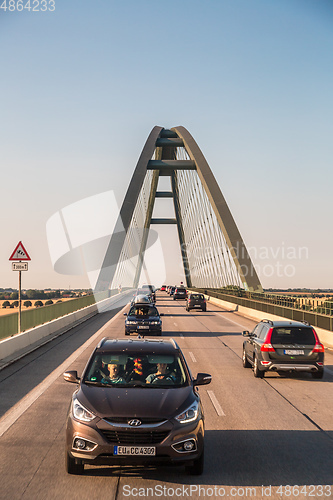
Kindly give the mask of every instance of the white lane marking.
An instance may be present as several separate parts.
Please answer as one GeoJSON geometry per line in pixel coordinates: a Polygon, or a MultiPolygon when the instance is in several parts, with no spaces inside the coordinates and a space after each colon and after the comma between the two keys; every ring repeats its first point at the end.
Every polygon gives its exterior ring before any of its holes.
{"type": "MultiPolygon", "coordinates": [[[[223,319],[227,319],[226,320],[231,322],[239,326],[243,329],[244,328],[249,328],[241,324],[226,317],[223,319]]],[[[254,320],[250,320],[253,321],[255,323],[256,321],[254,320]]],[[[215,312],[214,310],[213,312],[215,312]]]]}
{"type": "Polygon", "coordinates": [[[220,416],[226,416],[221,407],[213,391],[207,390],[207,393],[219,417],[220,416]]]}
{"type": "Polygon", "coordinates": [[[104,330],[121,315],[123,310],[127,307],[127,305],[120,311],[79,348],[51,373],[39,384],[2,416],[0,420],[0,437],[6,432],[27,409],[47,390],[62,373],[66,371],[69,366],[79,357],[90,344],[94,343],[104,330]]]}
{"type": "Polygon", "coordinates": [[[177,326],[178,326],[177,323],[174,322],[174,325],[177,326]]]}
{"type": "Polygon", "coordinates": [[[192,352],[189,352],[189,354],[193,362],[196,362],[196,359],[192,352]]]}

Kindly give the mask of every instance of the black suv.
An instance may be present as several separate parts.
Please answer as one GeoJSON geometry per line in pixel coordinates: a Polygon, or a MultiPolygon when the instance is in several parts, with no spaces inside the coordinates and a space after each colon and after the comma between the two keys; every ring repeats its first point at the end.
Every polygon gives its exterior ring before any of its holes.
{"type": "Polygon", "coordinates": [[[193,379],[182,352],[174,340],[160,340],[116,339],[104,338],[93,352],[80,379],[75,371],[65,372],[64,377],[66,381],[79,384],[73,394],[67,418],[66,439],[66,471],[71,474],[83,474],[84,464],[97,465],[133,465],[137,464],[170,465],[185,465],[189,474],[198,475],[203,472],[204,448],[204,418],[202,405],[196,386],[211,383],[210,374],[200,373],[193,379]]]}
{"type": "Polygon", "coordinates": [[[253,367],[254,377],[263,378],[266,371],[275,372],[281,374],[294,371],[303,372],[311,372],[313,378],[320,379],[323,377],[324,369],[324,347],[320,342],[316,332],[313,327],[306,322],[262,320],[254,329],[252,333],[244,331],[243,336],[248,337],[243,343],[243,353],[242,358],[244,368],[253,367]]]}
{"type": "Polygon", "coordinates": [[[203,294],[197,293],[192,293],[187,297],[186,310],[188,311],[195,308],[201,308],[202,311],[206,311],[206,300],[203,294]]]}
{"type": "Polygon", "coordinates": [[[177,287],[174,292],[173,296],[173,300],[182,299],[186,299],[187,297],[187,292],[185,287],[177,287]]]}

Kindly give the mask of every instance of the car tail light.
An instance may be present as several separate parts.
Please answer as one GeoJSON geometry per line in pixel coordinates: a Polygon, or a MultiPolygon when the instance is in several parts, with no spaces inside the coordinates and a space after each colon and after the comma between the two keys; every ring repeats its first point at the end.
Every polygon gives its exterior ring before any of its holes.
{"type": "Polygon", "coordinates": [[[317,342],[314,347],[312,351],[312,353],[322,353],[326,352],[324,350],[324,346],[319,342],[317,342]]]}
{"type": "Polygon", "coordinates": [[[266,338],[262,346],[261,347],[261,352],[275,352],[275,350],[271,343],[270,343],[273,330],[273,328],[270,328],[266,336],[266,338]]]}

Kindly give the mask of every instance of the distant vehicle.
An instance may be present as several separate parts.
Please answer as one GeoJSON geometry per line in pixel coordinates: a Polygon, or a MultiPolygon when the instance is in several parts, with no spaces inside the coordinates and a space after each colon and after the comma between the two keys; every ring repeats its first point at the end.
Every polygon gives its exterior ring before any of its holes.
{"type": "Polygon", "coordinates": [[[160,289],[162,291],[166,291],[166,285],[162,285],[160,289]]]}
{"type": "Polygon", "coordinates": [[[139,294],[134,296],[131,302],[131,306],[132,305],[140,303],[145,303],[152,304],[154,303],[151,295],[141,294],[139,294]]]}
{"type": "Polygon", "coordinates": [[[174,292],[173,297],[174,300],[181,299],[186,299],[187,297],[187,290],[183,287],[177,287],[174,292]]]}
{"type": "Polygon", "coordinates": [[[189,311],[196,308],[201,308],[202,311],[206,311],[206,300],[203,294],[196,293],[192,293],[188,295],[186,306],[186,310],[189,311]]]}
{"type": "Polygon", "coordinates": [[[164,313],[160,314],[154,304],[144,303],[137,303],[131,307],[129,312],[123,314],[126,316],[125,325],[125,335],[130,335],[130,333],[135,332],[140,333],[144,335],[149,334],[161,336],[162,334],[162,322],[161,317],[164,313]]]}
{"type": "Polygon", "coordinates": [[[105,337],[94,350],[80,378],[75,370],[64,373],[64,380],[78,385],[73,393],[67,416],[65,457],[68,474],[83,474],[85,465],[155,465],[185,465],[187,472],[192,475],[202,475],[204,464],[204,413],[197,386],[211,383],[211,375],[199,372],[193,380],[181,350],[174,340],[109,339],[105,337]]]}
{"type": "Polygon", "coordinates": [[[171,297],[174,293],[176,288],[175,286],[171,286],[169,290],[169,294],[171,297]]]}
{"type": "Polygon", "coordinates": [[[142,290],[147,294],[151,294],[155,303],[156,300],[156,290],[154,286],[152,285],[142,285],[141,290],[142,290]]]}
{"type": "Polygon", "coordinates": [[[252,333],[244,330],[243,335],[246,338],[243,343],[243,354],[242,359],[244,368],[253,367],[254,376],[260,378],[264,377],[265,372],[276,372],[280,374],[294,371],[311,373],[312,377],[316,379],[322,379],[324,372],[324,347],[320,342],[317,334],[313,327],[306,322],[286,321],[277,321],[263,320],[256,325],[252,333]]]}

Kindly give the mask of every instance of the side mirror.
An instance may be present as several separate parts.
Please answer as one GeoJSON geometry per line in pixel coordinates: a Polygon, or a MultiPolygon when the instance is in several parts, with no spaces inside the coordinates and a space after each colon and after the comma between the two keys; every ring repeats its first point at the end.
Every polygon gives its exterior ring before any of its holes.
{"type": "Polygon", "coordinates": [[[160,313],[160,316],[164,316],[164,313],[160,313]]]}
{"type": "Polygon", "coordinates": [[[65,382],[66,381],[72,383],[79,383],[80,381],[80,379],[77,374],[77,371],[68,371],[63,374],[65,382]]]}
{"type": "Polygon", "coordinates": [[[124,316],[127,316],[127,313],[123,313],[124,316]]]}
{"type": "Polygon", "coordinates": [[[210,374],[204,373],[198,373],[196,379],[193,380],[193,385],[205,385],[210,384],[212,380],[212,376],[210,374]]]}
{"type": "Polygon", "coordinates": [[[250,337],[251,336],[249,332],[250,331],[243,331],[242,334],[244,337],[250,337]]]}

